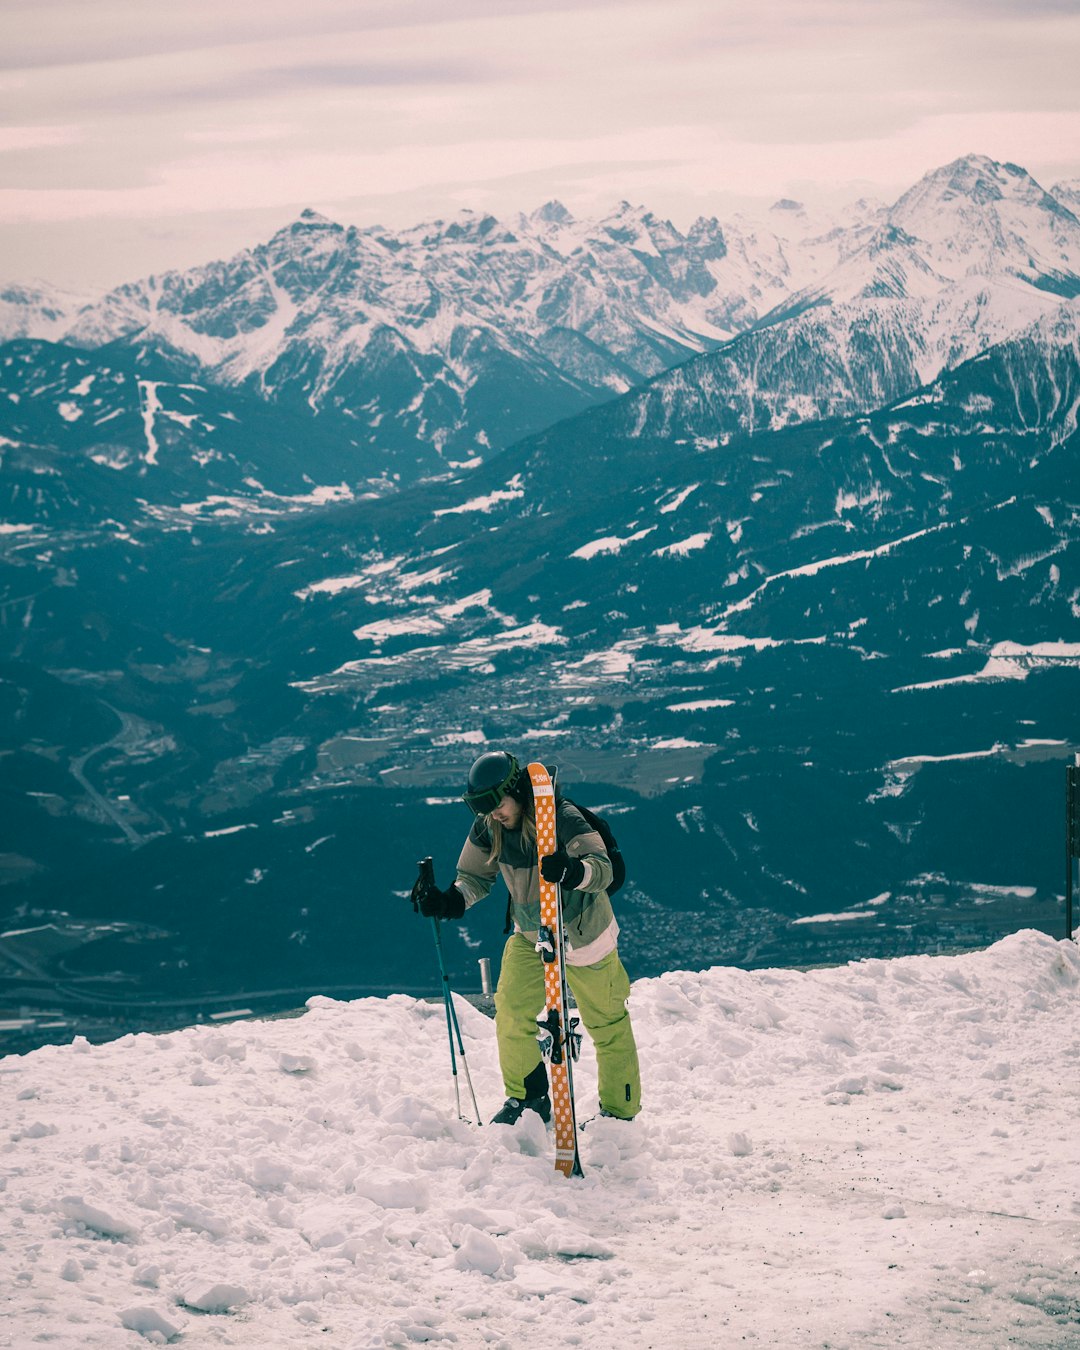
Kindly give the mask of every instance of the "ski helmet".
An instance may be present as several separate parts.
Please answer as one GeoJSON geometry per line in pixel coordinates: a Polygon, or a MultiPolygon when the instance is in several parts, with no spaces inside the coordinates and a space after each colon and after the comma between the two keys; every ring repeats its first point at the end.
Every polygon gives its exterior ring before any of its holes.
{"type": "Polygon", "coordinates": [[[476,815],[484,815],[496,809],[503,796],[509,795],[523,804],[528,800],[529,781],[514,755],[504,751],[492,751],[480,756],[473,764],[468,774],[467,789],[462,798],[476,815]]]}

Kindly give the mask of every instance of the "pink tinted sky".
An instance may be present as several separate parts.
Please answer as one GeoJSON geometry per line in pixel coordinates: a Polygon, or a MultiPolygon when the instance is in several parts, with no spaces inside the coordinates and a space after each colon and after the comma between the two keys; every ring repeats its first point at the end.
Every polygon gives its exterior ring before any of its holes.
{"type": "Polygon", "coordinates": [[[468,207],[507,215],[557,197],[578,214],[601,214],[625,197],[686,226],[696,217],[783,195],[830,201],[870,194],[890,200],[928,170],[971,151],[1022,164],[1045,186],[1080,176],[1080,86],[1074,67],[1080,44],[1080,7],[1072,0],[628,0],[237,0],[6,0],[0,11],[0,107],[0,278],[96,287],[229,254],[260,239],[310,205],[345,223],[401,226],[468,207]]]}

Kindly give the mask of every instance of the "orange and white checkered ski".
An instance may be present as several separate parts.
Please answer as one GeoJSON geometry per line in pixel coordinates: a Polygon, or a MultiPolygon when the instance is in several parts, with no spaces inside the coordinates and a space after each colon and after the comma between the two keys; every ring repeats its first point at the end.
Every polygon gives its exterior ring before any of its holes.
{"type": "MultiPolygon", "coordinates": [[[[545,960],[545,1012],[540,1015],[553,1038],[548,1064],[556,1143],[556,1170],[568,1176],[583,1175],[578,1153],[572,1070],[571,1038],[568,1032],[568,1001],[565,977],[565,947],[560,886],[545,880],[541,874],[539,878],[542,926],[552,934],[551,959],[545,960]]],[[[534,798],[538,855],[537,864],[557,849],[554,785],[545,765],[531,762],[528,767],[534,798]]]]}

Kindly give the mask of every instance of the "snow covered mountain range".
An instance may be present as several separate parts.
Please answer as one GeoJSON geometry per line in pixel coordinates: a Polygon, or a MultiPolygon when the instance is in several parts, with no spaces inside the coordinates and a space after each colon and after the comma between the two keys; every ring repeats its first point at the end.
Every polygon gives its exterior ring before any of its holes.
{"type": "MultiPolygon", "coordinates": [[[[5,735],[0,776],[17,845],[1,855],[0,974],[15,1004],[123,1024],[216,1009],[241,987],[249,1005],[274,1006],[308,986],[416,988],[398,901],[374,909],[357,959],[357,839],[394,839],[395,849],[364,852],[365,885],[383,898],[408,891],[414,857],[435,853],[441,878],[460,845],[459,777],[478,746],[503,743],[551,761],[636,844],[621,903],[626,954],[637,974],[710,962],[783,963],[974,944],[1023,925],[1060,928],[1060,768],[1080,747],[1080,526],[1076,506],[1080,361],[1077,218],[1020,169],[973,157],[933,174],[887,212],[866,204],[831,232],[779,203],[770,235],[703,224],[684,237],[624,209],[600,228],[552,207],[509,229],[477,220],[387,239],[308,218],[233,263],[122,290],[61,325],[63,342],[27,333],[0,347],[0,662],[5,735]],[[545,425],[502,450],[481,406],[500,409],[505,433],[544,380],[567,382],[566,355],[588,329],[599,357],[572,417],[537,396],[545,425]],[[451,377],[416,377],[419,344],[440,370],[460,347],[464,311],[501,363],[473,368],[460,424],[434,411],[451,377]],[[379,338],[351,313],[381,275],[362,260],[386,254],[379,338]],[[342,396],[347,369],[385,399],[378,427],[342,396]],[[409,359],[380,368],[375,356],[405,342],[409,359]],[[569,346],[540,340],[552,313],[569,346]],[[403,319],[403,295],[438,296],[403,319]]],[[[458,973],[497,939],[471,919],[446,945],[458,973]]]]}
{"type": "Polygon", "coordinates": [[[1067,185],[1052,196],[1020,168],[972,155],[929,174],[890,207],[861,200],[829,222],[793,202],[779,201],[762,221],[698,219],[687,232],[625,202],[603,220],[577,221],[557,202],[509,222],[471,213],[402,231],[343,226],[309,211],[263,244],[226,261],[125,285],[92,303],[70,308],[37,290],[12,288],[1,297],[0,334],[63,340],[81,349],[131,342],[194,380],[327,415],[364,463],[393,464],[405,477],[495,450],[707,351],[717,355],[687,376],[726,387],[731,430],[879,407],[1023,328],[1080,289],[1080,228],[1067,185]]]}

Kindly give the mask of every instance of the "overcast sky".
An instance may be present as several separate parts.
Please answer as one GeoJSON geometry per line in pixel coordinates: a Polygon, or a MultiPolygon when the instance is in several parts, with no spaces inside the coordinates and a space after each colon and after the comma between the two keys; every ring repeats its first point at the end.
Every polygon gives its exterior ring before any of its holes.
{"type": "Polygon", "coordinates": [[[44,279],[68,286],[99,286],[231,254],[262,239],[310,205],[345,223],[404,225],[470,208],[506,214],[559,198],[578,214],[600,214],[624,198],[646,205],[684,229],[698,214],[723,215],[744,198],[895,196],[927,171],[971,151],[1022,164],[1045,186],[1080,176],[1080,1],[1054,0],[566,0],[213,0],[2,0],[0,7],[0,280],[44,279]]]}

